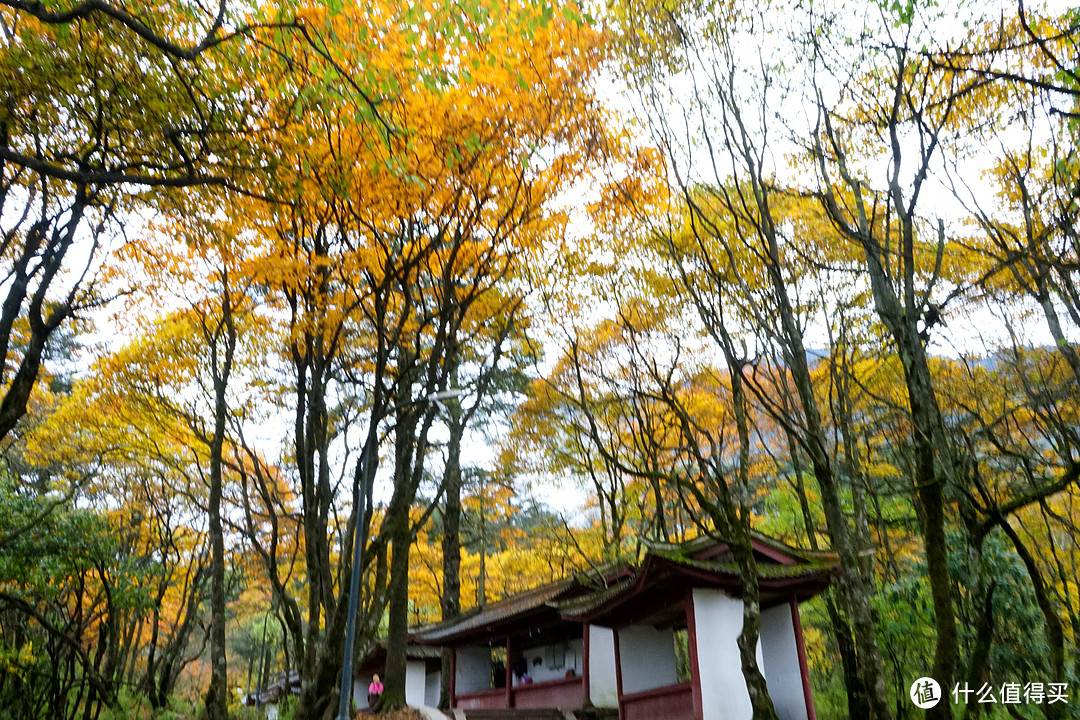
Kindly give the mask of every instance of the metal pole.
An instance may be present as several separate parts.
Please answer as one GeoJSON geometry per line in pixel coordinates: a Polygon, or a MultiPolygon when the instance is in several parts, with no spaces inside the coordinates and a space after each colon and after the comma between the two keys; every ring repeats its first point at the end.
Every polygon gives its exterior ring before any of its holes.
{"type": "Polygon", "coordinates": [[[361,485],[361,507],[357,515],[357,526],[354,530],[354,540],[345,642],[337,720],[349,720],[352,690],[352,666],[355,635],[355,621],[358,605],[362,553],[367,541],[368,520],[370,516],[372,501],[372,480],[374,476],[374,468],[370,468],[374,433],[371,433],[365,445],[360,459],[361,485]]]}

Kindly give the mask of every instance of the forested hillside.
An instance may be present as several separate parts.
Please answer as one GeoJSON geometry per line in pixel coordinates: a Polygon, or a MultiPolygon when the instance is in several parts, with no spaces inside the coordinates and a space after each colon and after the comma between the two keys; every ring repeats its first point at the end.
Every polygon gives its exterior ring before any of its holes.
{"type": "Polygon", "coordinates": [[[298,720],[335,717],[348,626],[356,625],[355,658],[386,640],[384,711],[403,707],[409,630],[608,562],[638,562],[650,545],[708,535],[728,542],[743,590],[743,666],[755,719],[778,717],[754,656],[760,609],[752,532],[839,558],[833,587],[802,609],[818,718],[921,718],[908,693],[916,678],[935,677],[946,696],[926,717],[1078,717],[1080,676],[1080,11],[1060,5],[903,2],[614,0],[590,5],[554,0],[373,1],[0,0],[0,720],[259,717],[242,699],[281,673],[298,672],[301,690],[280,712],[298,720]],[[349,618],[353,549],[358,548],[358,609],[349,618]]]}

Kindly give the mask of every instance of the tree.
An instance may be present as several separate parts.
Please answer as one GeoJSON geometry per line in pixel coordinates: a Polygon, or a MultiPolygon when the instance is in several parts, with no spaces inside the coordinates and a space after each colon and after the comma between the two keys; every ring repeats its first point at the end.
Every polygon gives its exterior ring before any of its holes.
{"type": "MultiPolygon", "coordinates": [[[[794,237],[810,212],[788,198],[773,177],[776,143],[769,142],[776,130],[771,103],[781,103],[784,71],[770,56],[774,51],[765,40],[756,46],[756,61],[748,65],[735,50],[736,43],[758,23],[767,22],[761,11],[740,6],[710,8],[707,14],[687,5],[661,11],[629,2],[620,6],[620,61],[658,147],[664,148],[674,208],[661,215],[647,206],[631,211],[647,229],[643,240],[676,278],[679,295],[696,311],[703,331],[723,356],[735,398],[749,392],[780,427],[795,451],[806,455],[820,491],[832,546],[842,558],[841,598],[854,626],[859,689],[849,687],[850,695],[864,692],[874,716],[892,717],[870,604],[873,585],[859,570],[856,539],[841,502],[841,487],[808,359],[805,318],[814,310],[797,305],[804,282],[792,256],[802,248],[794,237]],[[759,372],[771,359],[775,364],[769,371],[759,372]]],[[[837,624],[837,633],[851,638],[851,632],[837,624]]],[[[737,399],[733,407],[746,407],[746,399],[737,399]]]]}
{"type": "Polygon", "coordinates": [[[333,535],[347,548],[359,526],[360,488],[372,479],[353,472],[350,506],[341,502],[350,490],[346,472],[337,472],[337,447],[348,451],[361,416],[368,419],[356,446],[377,449],[385,420],[394,422],[394,492],[365,565],[389,546],[390,660],[384,702],[389,708],[403,700],[403,639],[407,621],[408,554],[416,529],[408,519],[427,456],[427,436],[437,408],[422,401],[448,385],[449,353],[485,322],[518,304],[519,257],[559,224],[547,206],[577,175],[597,140],[596,110],[589,93],[575,82],[597,64],[596,36],[574,13],[512,6],[486,8],[462,19],[433,8],[433,32],[420,34],[414,23],[426,8],[343,8],[333,13],[303,10],[309,44],[282,48],[282,73],[300,92],[295,106],[283,97],[283,108],[306,119],[280,136],[281,154],[296,163],[278,176],[280,204],[247,206],[264,251],[248,270],[283,314],[286,351],[283,361],[295,399],[292,439],[301,510],[308,598],[301,650],[304,683],[299,716],[319,715],[332,696],[346,611],[347,552],[335,559],[333,535]],[[518,51],[531,33],[529,57],[518,51]],[[542,97],[530,89],[542,85],[548,91],[542,97]],[[343,51],[346,36],[355,50],[343,51]]]}
{"type": "Polygon", "coordinates": [[[246,181],[267,163],[248,141],[261,130],[254,120],[254,100],[229,68],[239,55],[229,55],[236,44],[224,41],[254,32],[254,24],[238,27],[224,2],[209,16],[196,4],[172,3],[150,9],[94,1],[54,11],[39,3],[5,2],[0,9],[3,41],[3,113],[0,117],[0,206],[4,215],[2,253],[6,284],[0,320],[0,376],[6,384],[0,406],[0,437],[9,434],[24,413],[48,343],[62,324],[108,300],[114,292],[108,267],[100,262],[107,247],[122,238],[129,214],[145,207],[149,189],[210,185],[255,188],[246,181]],[[179,17],[189,32],[171,33],[179,17]],[[77,243],[89,251],[71,257],[77,243]],[[183,42],[193,36],[201,38],[188,47],[183,42]]]}

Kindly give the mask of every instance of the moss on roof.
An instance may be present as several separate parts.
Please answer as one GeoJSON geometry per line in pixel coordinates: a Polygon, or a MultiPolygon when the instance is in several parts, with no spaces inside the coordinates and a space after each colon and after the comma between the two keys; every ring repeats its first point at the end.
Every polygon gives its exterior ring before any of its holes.
{"type": "MultiPolygon", "coordinates": [[[[738,580],[741,572],[734,562],[717,559],[695,559],[696,555],[712,546],[724,542],[708,536],[700,536],[681,543],[643,541],[647,551],[645,562],[638,568],[622,562],[608,562],[577,573],[568,578],[543,585],[467,612],[454,619],[418,629],[412,636],[420,643],[433,644],[482,635],[487,631],[496,634],[510,622],[549,609],[565,619],[584,616],[615,600],[645,578],[641,573],[651,574],[649,567],[655,560],[716,575],[718,580],[725,578],[738,580]]],[[[762,562],[758,564],[759,576],[763,581],[819,577],[823,578],[834,572],[838,563],[836,555],[830,552],[799,550],[753,530],[752,539],[792,559],[794,563],[762,562]]]]}
{"type": "MultiPolygon", "coordinates": [[[[759,578],[766,579],[794,578],[831,572],[837,565],[837,561],[819,559],[789,565],[777,564],[757,564],[759,578]]],[[[698,560],[681,553],[656,552],[651,553],[661,559],[680,565],[698,569],[713,573],[740,576],[740,570],[736,563],[713,560],[698,560]]]]}

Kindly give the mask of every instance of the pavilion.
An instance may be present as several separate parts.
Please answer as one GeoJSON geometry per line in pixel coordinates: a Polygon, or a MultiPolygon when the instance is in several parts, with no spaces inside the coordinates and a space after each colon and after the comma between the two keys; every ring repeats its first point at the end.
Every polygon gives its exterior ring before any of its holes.
{"type": "MultiPolygon", "coordinates": [[[[450,704],[456,710],[538,709],[581,710],[632,720],[748,720],[753,714],[743,678],[737,641],[742,625],[742,585],[727,542],[700,537],[687,543],[650,545],[640,565],[610,565],[523,592],[452,620],[418,630],[412,637],[415,644],[450,647],[452,662],[450,704]]],[[[757,658],[781,720],[815,720],[798,605],[824,590],[836,575],[837,559],[832,553],[797,550],[755,532],[753,546],[758,565],[761,629],[757,658]]]]}

